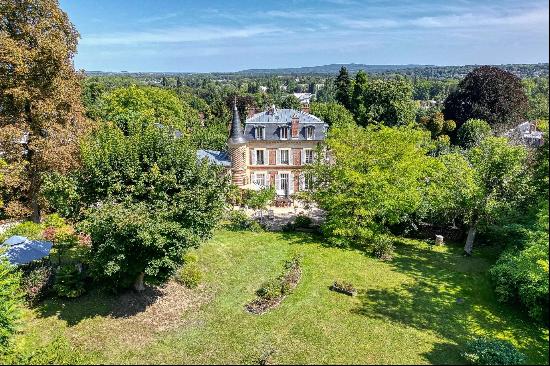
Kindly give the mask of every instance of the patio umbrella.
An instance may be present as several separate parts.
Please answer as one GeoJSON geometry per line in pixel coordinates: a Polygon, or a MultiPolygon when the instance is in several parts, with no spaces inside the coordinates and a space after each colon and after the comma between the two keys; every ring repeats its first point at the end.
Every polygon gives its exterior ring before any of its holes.
{"type": "Polygon", "coordinates": [[[4,242],[4,245],[7,249],[3,256],[5,256],[12,265],[21,265],[29,263],[35,260],[41,259],[49,255],[52,248],[52,243],[48,241],[30,240],[24,237],[13,236],[4,242]],[[20,241],[22,237],[25,241],[20,241]]]}

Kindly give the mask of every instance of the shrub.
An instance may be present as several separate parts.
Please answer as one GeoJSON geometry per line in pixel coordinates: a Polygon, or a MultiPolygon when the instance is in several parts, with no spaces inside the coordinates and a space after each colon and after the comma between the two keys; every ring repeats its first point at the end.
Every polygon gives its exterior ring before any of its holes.
{"type": "Polygon", "coordinates": [[[45,261],[41,261],[27,265],[24,269],[21,281],[21,288],[25,296],[26,301],[31,305],[35,304],[46,296],[49,292],[52,286],[54,279],[54,274],[51,266],[45,261]]]}
{"type": "Polygon", "coordinates": [[[228,229],[236,231],[245,230],[257,232],[264,230],[261,225],[253,219],[249,218],[245,212],[240,210],[231,210],[228,215],[228,219],[229,223],[227,225],[228,229]]]}
{"type": "Polygon", "coordinates": [[[297,215],[294,221],[295,226],[301,228],[306,228],[310,227],[312,223],[312,219],[310,217],[303,215],[297,215]]]}
{"type": "Polygon", "coordinates": [[[274,299],[280,296],[283,292],[283,288],[280,277],[268,281],[262,284],[260,288],[256,291],[256,295],[261,298],[268,300],[274,299]]]}
{"type": "Polygon", "coordinates": [[[373,251],[373,255],[377,258],[384,260],[388,260],[392,259],[394,251],[394,247],[392,239],[388,236],[384,235],[379,235],[374,238],[373,251]]]}
{"type": "Polygon", "coordinates": [[[63,218],[56,213],[54,213],[46,216],[43,221],[43,226],[46,228],[51,227],[59,229],[67,226],[67,224],[63,218]]]}
{"type": "Polygon", "coordinates": [[[470,363],[476,365],[517,365],[522,364],[525,360],[525,356],[521,353],[509,342],[496,339],[478,338],[471,341],[466,344],[466,349],[463,353],[463,357],[470,363]]]}
{"type": "Polygon", "coordinates": [[[198,257],[197,253],[193,252],[188,252],[183,256],[183,260],[185,264],[195,263],[198,262],[198,257]]]}
{"type": "Polygon", "coordinates": [[[192,289],[197,287],[200,283],[202,277],[202,273],[198,265],[194,262],[186,262],[186,264],[178,270],[175,277],[176,281],[188,288],[192,289]]]}
{"type": "Polygon", "coordinates": [[[243,203],[251,208],[256,209],[262,209],[269,205],[275,198],[276,192],[274,187],[268,187],[257,191],[253,190],[244,190],[244,198],[243,203]]]}
{"type": "Polygon", "coordinates": [[[4,259],[0,257],[0,354],[4,353],[9,348],[11,336],[15,333],[18,320],[20,319],[21,313],[21,307],[20,309],[22,293],[19,286],[20,282],[20,274],[14,270],[12,266],[4,259]]]}
{"type": "Polygon", "coordinates": [[[77,269],[74,265],[63,265],[58,271],[56,275],[54,287],[53,287],[59,297],[75,298],[81,296],[85,292],[83,276],[77,269]]]}
{"type": "Polygon", "coordinates": [[[30,221],[26,221],[19,224],[15,225],[7,230],[1,237],[2,241],[14,235],[24,236],[30,239],[41,239],[41,234],[43,230],[43,225],[30,221]]]}

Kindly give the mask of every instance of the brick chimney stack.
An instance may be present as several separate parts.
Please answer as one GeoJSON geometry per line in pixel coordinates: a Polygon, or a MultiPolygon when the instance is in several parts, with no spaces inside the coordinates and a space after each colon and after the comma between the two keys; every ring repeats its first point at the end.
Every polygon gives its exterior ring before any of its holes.
{"type": "Polygon", "coordinates": [[[303,104],[301,107],[301,111],[305,113],[310,113],[310,108],[309,104],[303,104]]]}
{"type": "Polygon", "coordinates": [[[299,118],[296,114],[292,116],[291,125],[291,137],[294,138],[298,138],[299,136],[299,118]]]}

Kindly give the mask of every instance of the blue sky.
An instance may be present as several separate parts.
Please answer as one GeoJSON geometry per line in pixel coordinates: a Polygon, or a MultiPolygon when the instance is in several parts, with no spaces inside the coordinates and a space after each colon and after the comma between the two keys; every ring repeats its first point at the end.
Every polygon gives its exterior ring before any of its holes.
{"type": "Polygon", "coordinates": [[[81,34],[79,49],[75,62],[77,68],[88,70],[119,71],[176,71],[189,72],[234,71],[250,68],[298,67],[338,63],[395,64],[425,64],[446,65],[548,62],[549,46],[549,12],[548,1],[536,0],[475,0],[434,1],[430,0],[370,0],[366,1],[352,0],[237,1],[135,0],[60,0],[61,7],[67,12],[81,34]]]}

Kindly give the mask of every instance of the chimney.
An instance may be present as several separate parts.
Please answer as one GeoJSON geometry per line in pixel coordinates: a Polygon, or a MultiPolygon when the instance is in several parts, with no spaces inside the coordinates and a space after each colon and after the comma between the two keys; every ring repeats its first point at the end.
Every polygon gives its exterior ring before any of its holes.
{"type": "Polygon", "coordinates": [[[310,108],[309,104],[303,104],[301,107],[301,111],[305,113],[310,113],[310,108]]]}
{"type": "Polygon", "coordinates": [[[299,136],[299,118],[296,114],[292,116],[291,123],[291,137],[294,138],[298,138],[299,136]]]}

